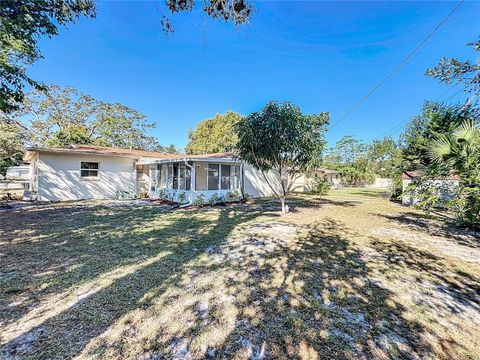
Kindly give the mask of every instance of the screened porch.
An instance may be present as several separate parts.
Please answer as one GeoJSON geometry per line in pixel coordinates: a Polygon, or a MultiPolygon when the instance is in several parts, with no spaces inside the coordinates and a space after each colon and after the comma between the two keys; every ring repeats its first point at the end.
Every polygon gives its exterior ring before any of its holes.
{"type": "Polygon", "coordinates": [[[233,199],[240,196],[242,176],[241,175],[242,169],[241,164],[230,159],[226,159],[222,161],[216,159],[216,161],[208,160],[187,161],[185,160],[171,161],[161,160],[153,164],[149,164],[149,194],[150,198],[159,199],[166,199],[184,204],[185,203],[194,203],[198,201],[203,201],[208,202],[212,199],[219,201],[225,201],[233,199]]]}

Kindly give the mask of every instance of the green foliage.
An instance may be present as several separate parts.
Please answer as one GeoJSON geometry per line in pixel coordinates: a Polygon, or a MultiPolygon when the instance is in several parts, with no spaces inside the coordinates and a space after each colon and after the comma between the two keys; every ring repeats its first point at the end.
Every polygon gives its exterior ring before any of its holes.
{"type": "Polygon", "coordinates": [[[374,178],[374,172],[368,159],[369,151],[369,147],[353,136],[346,136],[339,140],[333,147],[328,150],[327,156],[324,157],[323,165],[329,168],[337,170],[341,173],[342,181],[350,185],[360,185],[366,182],[372,181],[374,178]]]}
{"type": "Polygon", "coordinates": [[[450,174],[460,175],[460,187],[458,196],[451,204],[460,222],[465,225],[472,226],[480,222],[480,127],[474,121],[466,121],[449,134],[443,134],[434,139],[431,143],[429,149],[429,155],[434,165],[439,165],[442,169],[450,174]]]}
{"type": "MultiPolygon", "coordinates": [[[[480,62],[463,61],[453,58],[443,57],[435,67],[426,71],[426,75],[437,79],[441,82],[448,84],[463,84],[465,91],[477,95],[480,93],[480,62]]],[[[480,51],[480,40],[479,40],[466,44],[473,47],[475,51],[480,51]]]]}
{"type": "Polygon", "coordinates": [[[478,109],[474,107],[461,105],[448,105],[436,102],[426,102],[423,107],[420,115],[413,117],[402,135],[403,151],[403,155],[405,163],[405,168],[409,170],[416,169],[423,166],[429,166],[432,162],[429,153],[429,147],[432,140],[444,134],[448,134],[465,121],[468,120],[478,121],[480,118],[480,113],[478,109]]]}
{"type": "Polygon", "coordinates": [[[325,146],[325,127],[329,120],[329,113],[323,113],[312,115],[306,115],[302,113],[299,107],[289,102],[275,102],[271,101],[262,110],[251,114],[237,123],[234,128],[239,139],[235,150],[240,157],[262,172],[273,193],[282,201],[282,211],[286,212],[285,201],[296,179],[307,172],[316,169],[320,165],[322,153],[325,146]],[[267,180],[265,172],[272,171],[278,176],[279,181],[267,180]]]}
{"type": "Polygon", "coordinates": [[[200,122],[194,130],[189,130],[188,134],[189,140],[186,146],[186,150],[187,154],[198,154],[215,153],[228,151],[232,151],[238,140],[233,128],[235,124],[242,119],[241,115],[231,111],[228,111],[224,114],[218,114],[213,118],[200,122]]]}
{"type": "Polygon", "coordinates": [[[209,199],[208,203],[213,206],[217,204],[217,203],[221,203],[225,201],[224,200],[223,197],[218,194],[219,193],[214,193],[209,199]]]}
{"type": "Polygon", "coordinates": [[[237,190],[233,190],[228,193],[226,197],[226,201],[231,202],[236,202],[241,200],[241,195],[237,190]]]}
{"type": "Polygon", "coordinates": [[[408,186],[404,195],[410,197],[416,201],[413,204],[413,206],[419,209],[421,209],[429,213],[435,208],[438,208],[444,206],[441,201],[442,197],[441,196],[442,191],[439,183],[434,183],[430,181],[426,181],[414,181],[408,186]]]}
{"type": "Polygon", "coordinates": [[[201,194],[197,196],[194,202],[195,205],[199,207],[201,207],[205,206],[206,202],[205,196],[202,194],[201,194]]]}
{"type": "Polygon", "coordinates": [[[21,163],[24,151],[24,144],[27,136],[27,132],[23,125],[16,121],[8,118],[5,114],[0,111],[0,173],[3,174],[8,166],[17,165],[21,163]]]}
{"type": "Polygon", "coordinates": [[[318,177],[318,176],[313,178],[313,183],[312,188],[310,192],[313,194],[318,195],[327,195],[330,190],[330,185],[325,177],[318,177]]]}
{"type": "MultiPolygon", "coordinates": [[[[153,123],[147,121],[146,116],[133,109],[118,103],[113,104],[100,101],[82,93],[71,87],[61,88],[54,85],[48,85],[45,91],[35,91],[26,98],[25,105],[20,115],[26,122],[30,123],[29,142],[38,146],[68,147],[73,144],[85,144],[156,151],[162,151],[166,149],[160,145],[154,137],[147,135],[148,131],[154,127],[153,123]]],[[[172,151],[176,147],[170,146],[167,150],[172,151]]]]}
{"type": "Polygon", "coordinates": [[[183,193],[179,193],[177,200],[178,200],[178,203],[183,204],[185,203],[187,197],[186,193],[182,192],[183,193]]]}
{"type": "Polygon", "coordinates": [[[26,74],[26,67],[42,57],[38,44],[39,38],[43,36],[52,37],[58,35],[59,31],[58,26],[65,27],[70,23],[74,23],[82,16],[95,17],[95,7],[92,0],[1,0],[0,5],[0,76],[1,80],[0,91],[0,111],[9,112],[17,110],[24,97],[23,89],[26,84],[40,89],[42,86],[26,74]]]}
{"type": "Polygon", "coordinates": [[[391,178],[402,173],[402,152],[398,143],[390,137],[386,137],[375,141],[369,146],[367,156],[369,160],[369,166],[373,173],[383,178],[391,178]]]}

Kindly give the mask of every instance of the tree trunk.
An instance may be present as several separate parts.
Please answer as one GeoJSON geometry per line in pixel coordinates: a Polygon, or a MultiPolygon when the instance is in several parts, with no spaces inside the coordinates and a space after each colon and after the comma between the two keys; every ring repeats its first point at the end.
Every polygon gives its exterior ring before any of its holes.
{"type": "Polygon", "coordinates": [[[288,212],[288,207],[285,202],[285,198],[280,198],[282,211],[283,214],[287,214],[288,212]]]}

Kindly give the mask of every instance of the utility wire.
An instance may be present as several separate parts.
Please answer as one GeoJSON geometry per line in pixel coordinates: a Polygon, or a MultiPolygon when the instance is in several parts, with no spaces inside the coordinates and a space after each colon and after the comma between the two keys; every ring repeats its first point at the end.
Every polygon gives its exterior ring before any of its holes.
{"type": "Polygon", "coordinates": [[[422,40],[402,61],[388,74],[363,98],[347,112],[340,118],[334,123],[330,126],[330,130],[336,126],[352,113],[370,97],[374,93],[408,61],[428,40],[456,11],[464,2],[466,0],[461,0],[443,20],[422,40]]]}
{"type": "MultiPolygon", "coordinates": [[[[410,121],[411,117],[404,120],[390,129],[375,137],[370,141],[372,142],[380,138],[388,135],[392,135],[400,129],[404,125],[410,121]]],[[[451,86],[445,91],[433,100],[433,102],[435,102],[439,100],[445,95],[448,93],[460,83],[456,83],[451,86]]],[[[448,101],[455,97],[460,93],[463,92],[463,88],[448,98],[443,101],[448,101]]]]}

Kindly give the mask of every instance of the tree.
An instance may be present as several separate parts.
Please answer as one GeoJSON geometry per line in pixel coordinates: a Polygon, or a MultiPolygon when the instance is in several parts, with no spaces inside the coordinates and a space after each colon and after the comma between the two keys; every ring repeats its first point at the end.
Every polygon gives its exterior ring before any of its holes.
{"type": "MultiPolygon", "coordinates": [[[[99,101],[88,95],[83,94],[71,87],[61,88],[54,85],[48,85],[45,92],[37,90],[28,95],[20,117],[30,124],[29,143],[39,146],[60,147],[66,147],[73,144],[88,144],[144,150],[161,151],[165,149],[153,136],[146,135],[149,129],[153,128],[154,124],[148,121],[145,116],[134,109],[118,103],[113,104],[99,101]]],[[[167,150],[172,151],[171,147],[167,150]]]]}
{"type": "MultiPolygon", "coordinates": [[[[203,0],[203,12],[209,17],[215,20],[221,20],[234,23],[237,27],[249,21],[253,8],[252,4],[248,1],[244,0],[203,0]]],[[[195,0],[166,0],[166,7],[171,14],[182,12],[192,11],[195,6],[195,0]]],[[[163,29],[166,33],[170,33],[174,31],[170,18],[169,18],[164,15],[161,22],[163,29]]]]}
{"type": "Polygon", "coordinates": [[[218,114],[213,118],[200,122],[194,130],[189,130],[188,134],[189,140],[186,146],[186,152],[189,154],[199,154],[223,152],[233,150],[238,140],[234,130],[234,125],[243,118],[241,115],[232,111],[228,111],[224,114],[218,114]]]}
{"type": "Polygon", "coordinates": [[[0,5],[0,77],[1,81],[0,90],[0,111],[9,112],[16,110],[24,99],[24,88],[26,83],[40,90],[41,85],[26,74],[26,67],[42,57],[38,44],[38,39],[42,36],[52,37],[58,35],[60,26],[65,27],[70,23],[74,23],[82,16],[95,17],[95,7],[92,0],[1,0],[0,5]]]}
{"type": "MultiPolygon", "coordinates": [[[[480,92],[480,62],[478,61],[474,63],[470,61],[463,61],[453,58],[443,57],[435,67],[426,70],[426,75],[438,79],[439,81],[450,85],[451,83],[463,84],[466,92],[474,94],[476,97],[480,92]]],[[[480,51],[480,40],[468,43],[467,45],[472,46],[476,51],[480,51]]]]}
{"type": "Polygon", "coordinates": [[[429,155],[429,145],[432,140],[444,134],[448,134],[465,121],[469,119],[476,119],[477,122],[480,117],[480,112],[477,108],[460,104],[454,105],[449,105],[437,102],[426,102],[423,107],[421,113],[411,119],[405,131],[401,136],[403,147],[403,156],[407,167],[411,170],[430,165],[432,161],[429,155]]]}
{"type": "Polygon", "coordinates": [[[323,164],[325,166],[339,171],[342,177],[343,181],[351,185],[358,185],[366,181],[370,181],[374,176],[367,157],[368,150],[368,146],[352,136],[348,135],[338,141],[333,147],[329,149],[327,154],[324,159],[323,164]]]}
{"type": "Polygon", "coordinates": [[[0,113],[0,173],[3,173],[8,166],[17,165],[21,163],[24,152],[24,145],[26,138],[26,128],[18,122],[11,119],[1,112],[0,113]]]}
{"type": "Polygon", "coordinates": [[[470,121],[466,121],[449,134],[442,134],[435,138],[431,143],[429,149],[429,154],[433,162],[438,164],[447,169],[451,175],[460,175],[460,186],[458,195],[453,201],[451,205],[456,211],[458,217],[462,224],[470,226],[480,223],[480,129],[477,123],[470,121]]]}
{"type": "Polygon", "coordinates": [[[277,102],[271,101],[262,110],[251,114],[237,123],[234,128],[238,138],[236,149],[237,155],[257,169],[262,173],[265,180],[275,195],[281,202],[283,214],[287,212],[285,201],[292,188],[295,181],[301,176],[319,166],[321,162],[321,156],[326,143],[325,138],[326,125],[329,121],[329,113],[323,113],[312,115],[306,115],[302,113],[299,107],[289,102],[277,102]],[[267,176],[266,172],[271,172],[276,175],[275,179],[267,176]]]}
{"type": "Polygon", "coordinates": [[[391,177],[395,174],[401,172],[402,154],[399,144],[391,137],[384,137],[386,138],[374,140],[369,147],[367,156],[374,173],[385,178],[391,177]]]}

